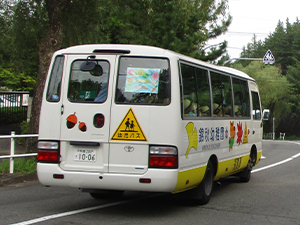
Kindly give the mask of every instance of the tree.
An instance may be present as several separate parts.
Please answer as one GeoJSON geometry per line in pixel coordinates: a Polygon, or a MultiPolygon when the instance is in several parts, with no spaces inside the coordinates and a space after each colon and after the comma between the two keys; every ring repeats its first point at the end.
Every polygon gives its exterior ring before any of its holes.
{"type": "MultiPolygon", "coordinates": [[[[300,22],[297,17],[296,21],[292,25],[287,18],[285,25],[283,22],[279,21],[274,32],[270,34],[263,42],[257,41],[253,38],[253,42],[248,44],[241,54],[243,56],[251,58],[257,58],[257,53],[261,54],[266,52],[269,48],[271,50],[275,58],[275,63],[272,67],[278,69],[282,75],[282,79],[286,79],[289,85],[286,88],[282,81],[277,81],[285,87],[285,94],[283,91],[279,92],[281,86],[277,87],[276,91],[270,91],[270,95],[267,99],[263,99],[263,103],[270,100],[274,101],[274,93],[282,95],[280,96],[289,95],[290,97],[285,99],[286,103],[276,101],[266,106],[272,110],[276,119],[277,130],[280,132],[284,132],[290,135],[300,135],[300,106],[299,102],[300,92],[300,83],[299,85],[300,76],[299,72],[300,68],[299,57],[300,59],[300,22]]],[[[263,84],[262,90],[270,85],[270,84],[263,84]]],[[[247,63],[243,63],[243,67],[247,68],[247,63]]],[[[273,77],[271,73],[269,77],[273,77]]]]}
{"type": "MultiPolygon", "coordinates": [[[[279,69],[275,67],[270,65],[266,65],[261,62],[253,61],[248,66],[244,67],[240,64],[236,64],[234,67],[246,73],[255,79],[258,85],[263,109],[270,109],[270,117],[280,118],[279,121],[292,111],[290,109],[290,104],[291,94],[289,90],[291,89],[291,84],[288,82],[287,77],[282,75],[279,69]]],[[[271,122],[265,124],[264,130],[270,132],[271,130],[271,122]]],[[[286,130],[282,130],[283,133],[286,130]]],[[[279,125],[277,123],[277,128],[279,125]]]]}
{"type": "MultiPolygon", "coordinates": [[[[48,20],[48,24],[47,31],[44,37],[40,40],[39,45],[38,51],[39,61],[39,69],[36,81],[35,91],[33,96],[32,109],[28,133],[38,133],[39,122],[39,118],[42,100],[43,91],[47,73],[53,53],[59,49],[62,43],[62,13],[65,7],[70,0],[45,0],[45,7],[47,12],[48,20]]],[[[34,144],[34,141],[29,141],[28,144],[27,149],[32,148],[32,144],[34,144]]],[[[42,1],[38,3],[43,4],[42,1]]]]}
{"type": "MultiPolygon", "coordinates": [[[[204,42],[225,32],[231,21],[231,17],[227,13],[227,0],[144,0],[138,1],[130,0],[26,0],[19,0],[13,4],[12,43],[16,44],[13,48],[16,53],[11,61],[18,59],[18,69],[27,75],[30,70],[36,77],[36,84],[33,99],[33,106],[29,129],[29,133],[38,133],[39,116],[45,80],[51,57],[56,50],[73,45],[91,43],[106,43],[143,44],[161,47],[206,60],[214,60],[225,52],[226,42],[207,53],[202,50],[204,42]]],[[[11,2],[7,0],[3,2],[11,2]]]]}
{"type": "MultiPolygon", "coordinates": [[[[264,44],[261,40],[257,40],[257,38],[255,34],[252,39],[252,43],[248,43],[246,47],[244,45],[243,50],[240,55],[241,58],[262,58],[266,52],[264,49],[265,49],[264,44]]],[[[240,63],[245,67],[251,63],[251,61],[242,61],[238,63],[240,63]]]]}
{"type": "Polygon", "coordinates": [[[291,108],[291,113],[284,117],[281,122],[281,126],[285,128],[282,132],[286,132],[291,135],[295,135],[299,136],[300,134],[300,104],[299,100],[300,96],[300,61],[295,58],[294,59],[296,62],[294,66],[288,66],[288,70],[287,79],[290,82],[291,86],[290,93],[291,91],[291,99],[289,103],[291,108]]]}

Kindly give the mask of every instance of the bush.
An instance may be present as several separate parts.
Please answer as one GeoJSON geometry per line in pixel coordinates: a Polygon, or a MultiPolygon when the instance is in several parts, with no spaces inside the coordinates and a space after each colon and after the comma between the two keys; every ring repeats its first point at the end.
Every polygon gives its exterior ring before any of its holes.
{"type": "MultiPolygon", "coordinates": [[[[35,173],[36,171],[36,165],[37,161],[36,157],[27,157],[25,158],[16,158],[14,161],[14,173],[29,173],[27,174],[35,173]]],[[[9,159],[4,159],[0,165],[0,174],[7,173],[9,172],[9,159]]]]}
{"type": "Polygon", "coordinates": [[[27,119],[27,107],[2,107],[4,108],[0,108],[0,113],[1,115],[0,120],[0,124],[3,125],[18,124],[27,119]]]}

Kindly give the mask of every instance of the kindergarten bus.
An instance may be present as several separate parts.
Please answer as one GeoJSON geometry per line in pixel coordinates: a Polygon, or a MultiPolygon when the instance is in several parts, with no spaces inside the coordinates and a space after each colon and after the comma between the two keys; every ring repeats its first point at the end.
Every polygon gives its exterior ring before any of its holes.
{"type": "Polygon", "coordinates": [[[173,193],[188,191],[188,198],[196,199],[199,204],[205,204],[209,201],[215,180],[232,175],[238,176],[242,182],[249,182],[252,167],[259,163],[262,153],[262,135],[263,117],[258,88],[255,80],[243,72],[230,68],[213,65],[167,50],[155,47],[136,45],[116,45],[98,44],[71,47],[57,51],[53,56],[45,86],[40,117],[37,170],[39,181],[46,186],[68,186],[81,189],[96,198],[121,196],[124,191],[162,192],[173,193]]]}

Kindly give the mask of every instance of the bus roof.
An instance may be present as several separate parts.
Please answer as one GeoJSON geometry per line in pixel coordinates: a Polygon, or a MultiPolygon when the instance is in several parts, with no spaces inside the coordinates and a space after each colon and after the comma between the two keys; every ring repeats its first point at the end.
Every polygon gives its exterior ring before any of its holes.
{"type": "Polygon", "coordinates": [[[173,51],[157,47],[151,46],[141,45],[119,44],[89,44],[83,45],[73,46],[63,49],[57,51],[56,54],[86,54],[109,53],[116,53],[138,55],[145,55],[145,51],[147,55],[156,56],[172,56],[176,57],[181,60],[188,61],[217,71],[222,72],[241,77],[254,81],[255,80],[245,73],[236,69],[228,67],[215,65],[210,63],[205,62],[194,58],[177,53],[173,51]]]}

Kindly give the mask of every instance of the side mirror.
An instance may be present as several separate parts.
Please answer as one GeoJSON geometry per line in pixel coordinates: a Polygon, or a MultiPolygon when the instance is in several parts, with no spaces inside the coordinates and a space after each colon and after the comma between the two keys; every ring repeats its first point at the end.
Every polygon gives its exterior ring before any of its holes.
{"type": "Polygon", "coordinates": [[[269,116],[270,110],[268,109],[264,109],[263,112],[263,118],[261,119],[265,120],[269,120],[269,116]]]}

